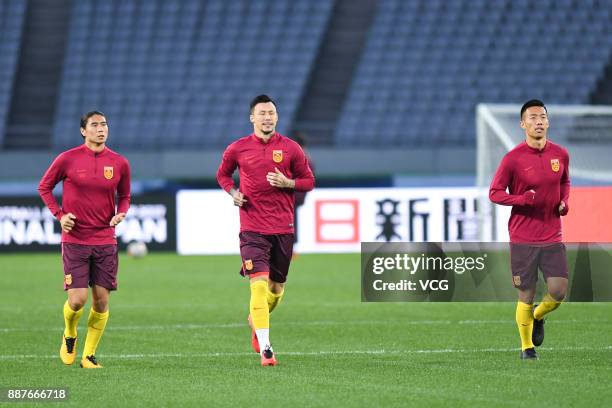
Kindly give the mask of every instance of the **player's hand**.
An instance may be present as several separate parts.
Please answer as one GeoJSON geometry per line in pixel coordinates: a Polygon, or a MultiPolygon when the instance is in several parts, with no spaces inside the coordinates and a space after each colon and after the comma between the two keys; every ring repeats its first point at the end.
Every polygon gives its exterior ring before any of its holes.
{"type": "Polygon", "coordinates": [[[118,213],[112,218],[110,222],[110,226],[114,227],[123,221],[126,215],[125,213],[118,213]]]}
{"type": "Polygon", "coordinates": [[[244,198],[244,194],[241,192],[237,190],[233,190],[235,191],[232,193],[233,202],[235,206],[241,207],[248,201],[244,198]]]}
{"type": "Polygon", "coordinates": [[[566,205],[564,201],[561,201],[559,205],[558,210],[560,215],[565,215],[565,213],[566,205]]]}
{"type": "Polygon", "coordinates": [[[531,206],[534,204],[535,198],[535,192],[532,188],[532,190],[529,190],[523,193],[523,196],[525,200],[525,205],[530,206],[531,206]]]}
{"type": "Polygon", "coordinates": [[[75,223],[76,216],[75,215],[71,213],[67,213],[61,217],[60,222],[61,228],[63,232],[69,233],[72,229],[74,227],[75,223]]]}
{"type": "Polygon", "coordinates": [[[268,172],[266,177],[271,186],[282,188],[294,188],[295,184],[294,180],[289,179],[282,173],[281,173],[279,169],[275,167],[275,172],[268,172]]]}

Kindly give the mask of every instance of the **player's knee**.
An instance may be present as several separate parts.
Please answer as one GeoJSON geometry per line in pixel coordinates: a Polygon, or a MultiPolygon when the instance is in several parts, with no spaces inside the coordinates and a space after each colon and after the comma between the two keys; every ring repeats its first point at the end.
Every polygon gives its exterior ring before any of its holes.
{"type": "Polygon", "coordinates": [[[284,288],[284,283],[269,281],[268,283],[269,291],[275,294],[280,294],[283,292],[284,288]]]}
{"type": "Polygon", "coordinates": [[[77,300],[73,300],[68,302],[68,303],[70,307],[73,311],[77,311],[83,308],[83,307],[86,302],[86,300],[83,300],[79,299],[77,300]]]}
{"type": "Polygon", "coordinates": [[[549,290],[549,294],[554,300],[558,302],[562,302],[565,298],[566,294],[566,288],[559,288],[557,289],[549,290]]]}
{"type": "Polygon", "coordinates": [[[549,281],[548,290],[549,295],[556,301],[559,302],[563,301],[566,295],[567,289],[567,280],[560,280],[555,282],[549,281]]]}
{"type": "Polygon", "coordinates": [[[99,299],[93,302],[93,307],[95,311],[99,313],[103,313],[107,311],[108,309],[108,301],[104,299],[99,299]]]}
{"type": "Polygon", "coordinates": [[[87,300],[86,296],[73,296],[68,299],[68,303],[70,307],[73,311],[77,311],[83,308],[87,300]]]}
{"type": "Polygon", "coordinates": [[[533,304],[535,296],[536,290],[535,292],[535,288],[530,288],[528,289],[519,289],[518,296],[518,300],[523,303],[529,304],[533,304]]]}

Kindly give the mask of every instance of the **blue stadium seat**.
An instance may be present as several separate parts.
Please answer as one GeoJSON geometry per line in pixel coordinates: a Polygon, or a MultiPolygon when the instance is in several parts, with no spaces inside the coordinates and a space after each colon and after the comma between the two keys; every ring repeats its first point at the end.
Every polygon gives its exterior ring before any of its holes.
{"type": "MultiPolygon", "coordinates": [[[[113,125],[114,145],[126,149],[220,147],[249,132],[247,109],[250,100],[257,92],[271,92],[279,103],[282,114],[291,116],[295,113],[331,11],[332,2],[300,0],[253,1],[243,0],[180,1],[148,0],[110,0],[106,1],[84,0],[74,3],[71,24],[54,133],[55,148],[65,148],[72,144],[72,140],[64,136],[76,115],[90,107],[108,106],[113,125]],[[112,67],[94,68],[84,65],[92,51],[110,63],[112,67]],[[79,98],[70,96],[83,90],[81,77],[87,69],[88,98],[79,98]],[[93,32],[87,27],[96,14],[97,29],[93,32]],[[101,89],[114,93],[116,97],[104,98],[101,89]],[[265,59],[262,64],[262,49],[265,49],[265,59]],[[185,129],[195,129],[189,134],[185,135],[185,129]]],[[[286,132],[290,124],[289,119],[279,122],[279,131],[286,132]]]]}
{"type": "Polygon", "coordinates": [[[532,0],[432,0],[381,0],[363,55],[336,129],[335,140],[338,146],[370,146],[411,143],[432,146],[473,144],[475,131],[474,114],[475,104],[482,102],[519,103],[534,95],[546,96],[548,103],[588,103],[589,94],[602,74],[612,50],[612,31],[610,24],[612,2],[592,0],[581,2],[570,0],[546,0],[533,7],[532,0]],[[389,128],[384,138],[373,137],[362,130],[371,128],[372,117],[356,114],[373,99],[379,99],[389,128]],[[445,112],[443,124],[437,125],[421,120],[425,112],[445,112]],[[420,136],[432,131],[440,133],[427,138],[420,136]],[[537,47],[529,47],[531,39],[537,39],[537,47]],[[395,109],[404,100],[405,109],[395,109]],[[390,90],[394,98],[383,98],[390,90]],[[396,62],[400,54],[402,63],[397,67],[396,62]]]}
{"type": "MultiPolygon", "coordinates": [[[[78,116],[87,109],[104,109],[111,117],[114,145],[123,148],[219,148],[250,130],[244,108],[255,93],[269,92],[279,101],[281,114],[280,131],[285,132],[291,126],[335,2],[328,0],[212,0],[204,2],[197,0],[80,0],[73,3],[54,130],[54,147],[61,148],[72,146],[78,138],[78,116]],[[91,65],[91,55],[99,56],[106,64],[91,65]],[[205,128],[206,135],[191,130],[205,128]]],[[[474,106],[480,102],[519,102],[535,94],[547,98],[548,103],[587,103],[609,60],[612,48],[612,2],[605,0],[541,0],[535,8],[532,0],[381,0],[336,128],[336,144],[344,146],[467,144],[474,140],[474,106]],[[434,110],[446,119],[435,123],[422,119],[434,110]],[[367,131],[374,123],[386,128],[384,137],[367,131]]],[[[26,0],[0,1],[0,146],[4,133],[23,28],[26,0]]]]}
{"type": "Polygon", "coordinates": [[[3,147],[5,131],[9,113],[13,83],[15,79],[23,28],[26,6],[26,0],[13,0],[11,1],[3,1],[0,5],[0,149],[3,147]]]}

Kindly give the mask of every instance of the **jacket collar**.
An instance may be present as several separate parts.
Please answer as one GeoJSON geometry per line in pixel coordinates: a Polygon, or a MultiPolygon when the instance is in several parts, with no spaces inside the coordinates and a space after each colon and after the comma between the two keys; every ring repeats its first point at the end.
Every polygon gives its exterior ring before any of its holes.
{"type": "Polygon", "coordinates": [[[251,138],[255,141],[264,145],[269,145],[273,142],[275,142],[279,137],[279,135],[276,131],[270,138],[268,141],[269,142],[265,142],[254,133],[251,134],[251,138]]]}
{"type": "Polygon", "coordinates": [[[105,146],[103,150],[100,152],[95,152],[89,148],[84,144],[82,144],[81,147],[81,151],[87,155],[93,157],[98,157],[106,154],[108,150],[109,149],[105,146]]]}
{"type": "Polygon", "coordinates": [[[551,142],[547,138],[546,142],[543,148],[541,149],[536,148],[529,146],[529,145],[526,141],[526,140],[523,142],[529,151],[536,153],[542,153],[548,151],[550,147],[551,142]]]}

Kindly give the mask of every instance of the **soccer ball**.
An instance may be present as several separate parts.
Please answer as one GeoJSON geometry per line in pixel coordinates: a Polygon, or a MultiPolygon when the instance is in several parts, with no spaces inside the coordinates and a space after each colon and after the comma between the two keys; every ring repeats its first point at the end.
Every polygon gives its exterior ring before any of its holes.
{"type": "Polygon", "coordinates": [[[127,252],[128,256],[135,258],[142,258],[147,255],[148,251],[148,249],[145,243],[137,241],[134,241],[127,245],[127,252]]]}

